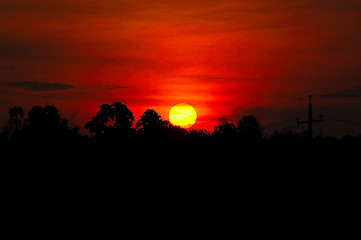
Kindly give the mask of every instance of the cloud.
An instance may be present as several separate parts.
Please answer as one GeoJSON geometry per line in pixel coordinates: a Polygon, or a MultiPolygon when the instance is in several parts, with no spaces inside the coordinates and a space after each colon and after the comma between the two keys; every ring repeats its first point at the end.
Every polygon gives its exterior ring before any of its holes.
{"type": "Polygon", "coordinates": [[[39,82],[28,81],[24,81],[22,82],[17,82],[9,83],[5,86],[7,87],[24,89],[30,91],[37,92],[48,91],[63,90],[72,89],[76,87],[71,85],[61,83],[57,83],[39,82]]]}
{"type": "Polygon", "coordinates": [[[361,85],[360,87],[352,88],[353,89],[348,89],[341,91],[330,93],[322,95],[323,97],[334,98],[340,98],[357,97],[361,97],[361,85]]]}

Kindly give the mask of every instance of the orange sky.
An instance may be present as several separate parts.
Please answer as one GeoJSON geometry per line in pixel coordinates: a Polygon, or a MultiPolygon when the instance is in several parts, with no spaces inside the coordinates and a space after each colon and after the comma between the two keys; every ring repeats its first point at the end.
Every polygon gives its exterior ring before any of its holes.
{"type": "MultiPolygon", "coordinates": [[[[261,0],[247,1],[166,0],[162,1],[69,0],[55,1],[3,0],[0,9],[0,102],[1,123],[6,124],[7,110],[14,105],[22,106],[27,110],[34,105],[55,104],[65,116],[81,127],[95,115],[100,104],[119,101],[128,105],[137,119],[148,108],[154,108],[165,120],[171,106],[183,101],[194,106],[198,113],[199,119],[194,127],[212,129],[221,113],[231,121],[236,121],[246,114],[254,114],[265,125],[295,117],[306,117],[307,98],[259,110],[266,106],[313,94],[316,114],[322,114],[336,119],[361,120],[361,36],[361,1],[334,0],[272,1],[261,0]]],[[[339,130],[343,133],[361,132],[361,127],[352,125],[339,130]]],[[[325,133],[335,134],[333,124],[325,133]]]]}

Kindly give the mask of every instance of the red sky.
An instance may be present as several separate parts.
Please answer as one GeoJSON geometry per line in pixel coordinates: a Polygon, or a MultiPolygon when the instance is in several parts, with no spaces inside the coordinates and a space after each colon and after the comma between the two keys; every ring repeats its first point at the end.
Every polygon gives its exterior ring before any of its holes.
{"type": "MultiPolygon", "coordinates": [[[[313,93],[314,115],[322,114],[331,121],[323,124],[324,135],[361,134],[361,126],[356,121],[361,121],[361,0],[293,0],[212,1],[200,0],[127,1],[73,0],[52,1],[3,0],[0,9],[0,124],[6,124],[8,109],[14,105],[21,106],[27,111],[34,105],[55,104],[71,122],[81,127],[96,114],[100,104],[118,101],[127,104],[137,119],[148,108],[153,108],[166,120],[170,106],[182,102],[192,104],[200,116],[194,128],[212,128],[222,113],[229,121],[236,121],[246,114],[255,114],[264,126],[297,117],[306,118],[307,110],[307,96],[313,93]]],[[[288,127],[298,130],[306,130],[292,121],[287,124],[276,125],[278,130],[288,127]]]]}

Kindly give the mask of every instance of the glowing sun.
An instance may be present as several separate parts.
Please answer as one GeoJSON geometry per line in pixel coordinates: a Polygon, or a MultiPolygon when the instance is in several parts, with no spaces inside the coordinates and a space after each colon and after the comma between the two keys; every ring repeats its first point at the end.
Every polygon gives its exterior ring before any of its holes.
{"type": "Polygon", "coordinates": [[[190,105],[185,103],[180,103],[175,105],[170,109],[169,114],[169,121],[174,125],[179,126],[183,128],[189,128],[196,122],[197,116],[196,110],[190,105]]]}

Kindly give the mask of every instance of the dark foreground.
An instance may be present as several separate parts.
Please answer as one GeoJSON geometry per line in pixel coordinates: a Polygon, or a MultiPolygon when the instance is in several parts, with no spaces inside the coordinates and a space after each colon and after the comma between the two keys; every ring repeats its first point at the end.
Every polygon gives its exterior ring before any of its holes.
{"type": "Polygon", "coordinates": [[[254,238],[263,237],[317,237],[332,236],[344,238],[353,233],[357,223],[354,218],[359,213],[360,169],[360,141],[329,141],[325,139],[314,139],[312,143],[304,140],[294,141],[265,140],[252,142],[223,138],[182,138],[176,139],[143,137],[116,141],[94,140],[84,137],[77,140],[59,143],[50,139],[38,141],[12,142],[1,147],[3,211],[7,213],[6,222],[15,234],[23,233],[50,236],[99,236],[103,238],[109,234],[156,237],[165,236],[169,238],[180,236],[194,237],[219,236],[223,238],[234,235],[254,238]]]}

